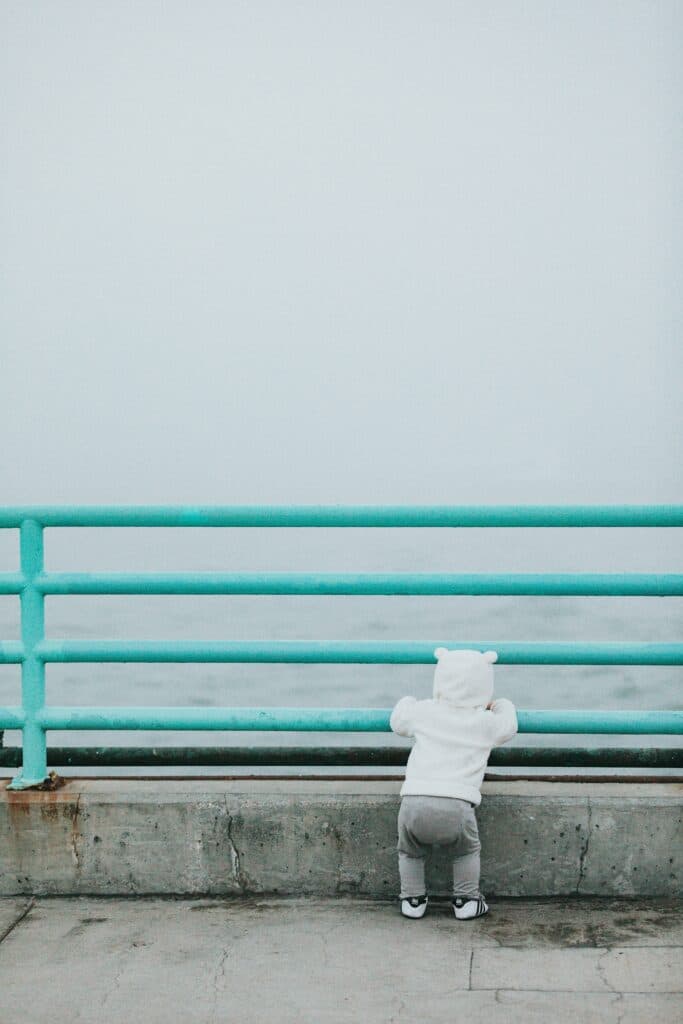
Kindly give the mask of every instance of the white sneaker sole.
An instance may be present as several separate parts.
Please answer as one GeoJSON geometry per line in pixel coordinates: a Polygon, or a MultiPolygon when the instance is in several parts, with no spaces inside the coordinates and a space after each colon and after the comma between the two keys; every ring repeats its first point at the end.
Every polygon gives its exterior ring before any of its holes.
{"type": "Polygon", "coordinates": [[[426,912],[427,906],[426,902],[416,907],[411,906],[408,900],[401,900],[401,912],[404,917],[411,919],[419,919],[423,918],[426,912]]]}
{"type": "Polygon", "coordinates": [[[453,905],[454,916],[459,920],[471,920],[486,915],[489,909],[485,901],[481,898],[467,901],[462,907],[458,908],[453,905]]]}

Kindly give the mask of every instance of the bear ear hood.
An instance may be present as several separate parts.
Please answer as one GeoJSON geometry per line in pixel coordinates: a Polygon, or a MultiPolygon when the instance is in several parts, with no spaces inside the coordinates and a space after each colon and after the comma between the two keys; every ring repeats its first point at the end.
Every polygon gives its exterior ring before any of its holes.
{"type": "Polygon", "coordinates": [[[493,696],[494,683],[492,666],[497,660],[497,654],[494,650],[483,653],[472,650],[458,650],[452,651],[439,646],[434,652],[437,662],[434,678],[434,699],[445,701],[455,707],[468,708],[485,708],[493,696]]]}

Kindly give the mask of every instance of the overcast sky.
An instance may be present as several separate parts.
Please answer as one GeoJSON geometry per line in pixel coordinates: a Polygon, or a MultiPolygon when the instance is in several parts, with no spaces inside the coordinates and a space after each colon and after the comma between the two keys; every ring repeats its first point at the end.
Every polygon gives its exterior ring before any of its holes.
{"type": "Polygon", "coordinates": [[[0,11],[2,313],[0,499],[4,502],[383,502],[681,501],[681,402],[683,6],[680,2],[453,2],[153,0],[3,0],[0,11]]]}

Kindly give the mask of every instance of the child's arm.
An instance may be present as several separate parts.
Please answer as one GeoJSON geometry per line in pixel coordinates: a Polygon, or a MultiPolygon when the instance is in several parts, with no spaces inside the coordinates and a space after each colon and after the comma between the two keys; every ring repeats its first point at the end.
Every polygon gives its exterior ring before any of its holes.
{"type": "Polygon", "coordinates": [[[493,717],[494,735],[493,746],[499,746],[511,739],[518,732],[518,726],[516,712],[515,708],[511,701],[504,698],[500,698],[491,702],[488,707],[493,717]]]}
{"type": "Polygon", "coordinates": [[[413,720],[413,712],[418,700],[412,696],[408,696],[403,698],[397,703],[392,712],[390,720],[390,726],[393,732],[399,735],[412,738],[414,725],[413,720]]]}

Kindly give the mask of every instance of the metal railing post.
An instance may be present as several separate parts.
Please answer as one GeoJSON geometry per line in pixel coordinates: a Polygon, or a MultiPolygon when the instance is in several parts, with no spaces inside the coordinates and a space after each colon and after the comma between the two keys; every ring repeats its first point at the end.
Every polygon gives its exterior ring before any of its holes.
{"type": "Polygon", "coordinates": [[[44,639],[44,594],[35,586],[35,579],[43,572],[43,526],[35,520],[26,519],[20,525],[20,563],[24,581],[20,596],[21,612],[21,629],[23,648],[22,675],[22,705],[25,717],[23,728],[23,754],[22,767],[9,785],[9,789],[23,789],[40,784],[47,778],[46,733],[38,718],[45,705],[45,663],[36,653],[36,648],[44,639]]]}

